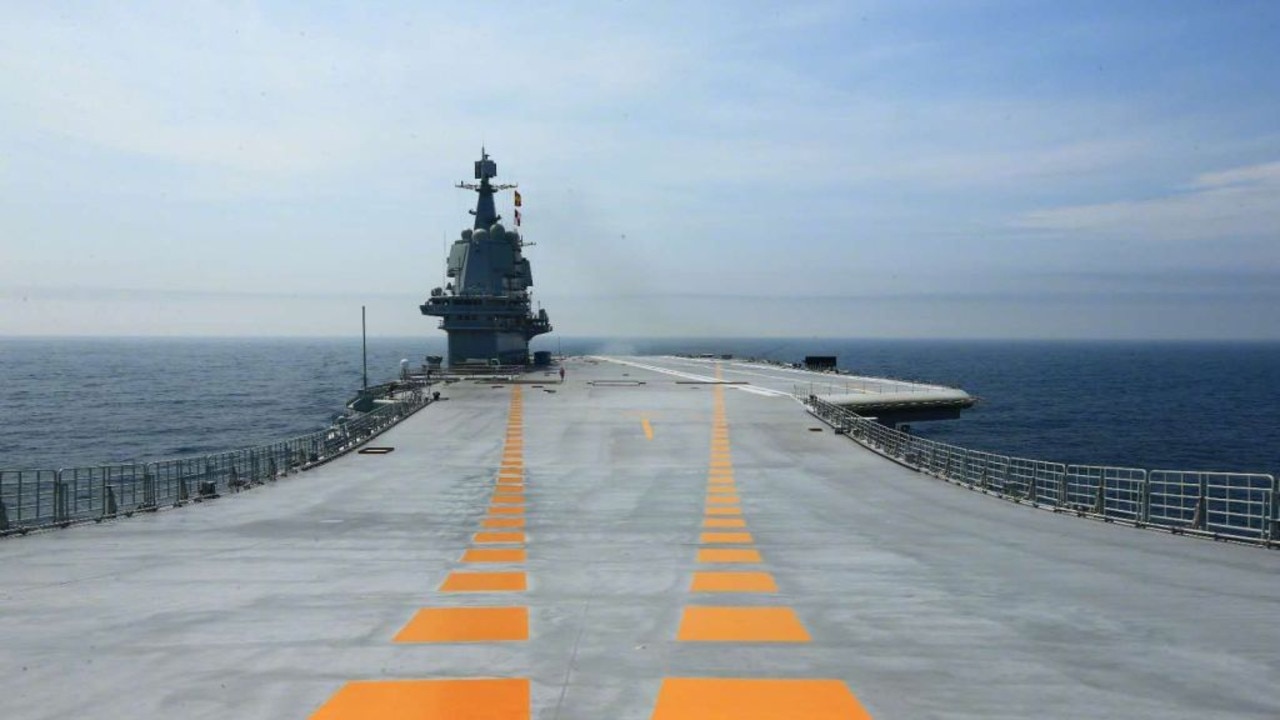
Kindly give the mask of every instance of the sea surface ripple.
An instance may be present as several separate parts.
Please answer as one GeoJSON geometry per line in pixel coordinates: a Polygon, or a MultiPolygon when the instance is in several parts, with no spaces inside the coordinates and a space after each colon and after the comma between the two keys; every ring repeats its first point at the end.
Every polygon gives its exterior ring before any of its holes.
{"type": "MultiPolygon", "coordinates": [[[[914,431],[925,437],[970,448],[1057,462],[1171,469],[1280,473],[1280,343],[922,341],[797,339],[706,339],[616,340],[570,338],[534,346],[564,353],[728,353],[793,362],[808,354],[838,355],[841,367],[859,373],[953,385],[981,398],[960,420],[916,424],[914,431]]],[[[360,339],[0,338],[0,469],[51,468],[131,462],[206,454],[285,438],[325,427],[361,385],[360,339]]],[[[370,338],[369,346],[370,383],[395,377],[402,357],[420,365],[424,355],[443,353],[443,338],[370,338]]]]}

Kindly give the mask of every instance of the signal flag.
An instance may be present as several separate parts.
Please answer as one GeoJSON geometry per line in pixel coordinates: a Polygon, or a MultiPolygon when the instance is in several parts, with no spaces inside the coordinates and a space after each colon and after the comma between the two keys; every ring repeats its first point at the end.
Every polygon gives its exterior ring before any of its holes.
{"type": "Polygon", "coordinates": [[[515,216],[515,222],[516,226],[521,226],[521,214],[519,210],[515,210],[514,214],[515,216]]]}
{"type": "Polygon", "coordinates": [[[521,195],[518,191],[514,191],[514,207],[522,207],[522,199],[521,195]]]}

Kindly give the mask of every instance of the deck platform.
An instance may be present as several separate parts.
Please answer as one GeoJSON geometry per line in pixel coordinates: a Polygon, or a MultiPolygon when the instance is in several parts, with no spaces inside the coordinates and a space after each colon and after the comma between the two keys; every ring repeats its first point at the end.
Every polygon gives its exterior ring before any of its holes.
{"type": "Polygon", "coordinates": [[[795,375],[766,367],[648,357],[568,360],[566,381],[539,372],[520,383],[464,382],[375,441],[393,452],[351,455],[260,488],[182,509],[0,540],[0,718],[206,718],[657,720],[729,718],[751,720],[1101,718],[1280,718],[1280,552],[1136,530],[1013,505],[914,473],[833,434],[792,399],[795,375]]]}

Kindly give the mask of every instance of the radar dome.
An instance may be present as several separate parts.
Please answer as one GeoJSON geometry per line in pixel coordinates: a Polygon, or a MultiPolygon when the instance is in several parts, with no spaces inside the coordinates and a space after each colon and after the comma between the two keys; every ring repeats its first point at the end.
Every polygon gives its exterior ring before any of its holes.
{"type": "Polygon", "coordinates": [[[472,229],[464,229],[461,234],[461,238],[464,240],[470,240],[472,236],[472,229]]]}
{"type": "Polygon", "coordinates": [[[500,223],[495,223],[490,227],[490,232],[496,237],[502,237],[505,233],[505,227],[500,223]]]}
{"type": "Polygon", "coordinates": [[[472,232],[472,240],[476,242],[482,242],[487,240],[488,235],[487,231],[482,228],[481,229],[477,229],[472,232]]]}

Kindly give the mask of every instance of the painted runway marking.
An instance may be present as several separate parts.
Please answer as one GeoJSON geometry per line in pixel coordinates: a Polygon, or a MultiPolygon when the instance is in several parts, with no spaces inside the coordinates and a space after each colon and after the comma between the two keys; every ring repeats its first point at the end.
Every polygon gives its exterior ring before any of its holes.
{"type": "Polygon", "coordinates": [[[704,564],[729,563],[759,563],[763,562],[761,555],[758,550],[750,549],[699,549],[697,553],[696,562],[704,564]]]}
{"type": "MultiPolygon", "coordinates": [[[[611,357],[597,357],[593,359],[625,365],[658,373],[695,381],[715,383],[719,380],[714,377],[685,372],[611,357]]],[[[728,386],[734,389],[753,394],[770,397],[793,398],[791,393],[761,387],[747,386],[728,386]]],[[[717,384],[715,388],[720,389],[726,386],[717,384]]]]}
{"type": "Polygon", "coordinates": [[[699,543],[704,544],[751,544],[754,542],[751,534],[747,532],[701,532],[699,539],[699,543]]]}
{"type": "Polygon", "coordinates": [[[811,638],[792,608],[786,607],[719,607],[691,606],[685,608],[677,635],[677,641],[709,642],[809,642],[811,638]]]}
{"type": "Polygon", "coordinates": [[[473,537],[473,542],[479,544],[525,543],[526,536],[524,532],[520,531],[512,531],[510,532],[476,532],[473,537]]]}
{"type": "Polygon", "coordinates": [[[418,611],[414,616],[396,635],[393,642],[400,643],[429,643],[526,641],[529,637],[529,621],[527,607],[450,607],[446,608],[425,608],[418,611]]]}
{"type": "Polygon", "coordinates": [[[870,715],[842,681],[831,679],[749,679],[727,678],[665,678],[661,686],[652,720],[704,720],[708,718],[732,718],[738,720],[872,720],[870,715]]]}
{"type": "Polygon", "coordinates": [[[525,526],[525,521],[523,517],[496,517],[492,518],[483,518],[480,526],[488,528],[521,528],[525,526]]]}
{"type": "Polygon", "coordinates": [[[736,505],[740,503],[740,495],[716,495],[707,495],[706,500],[707,504],[718,505],[736,505]]]}
{"type": "Polygon", "coordinates": [[[506,720],[530,720],[530,682],[526,679],[504,679],[478,678],[465,679],[358,681],[347,683],[312,716],[310,720],[457,720],[487,718],[506,720]]]}
{"type": "Polygon", "coordinates": [[[522,549],[500,549],[479,548],[465,550],[460,562],[469,563],[521,563],[526,561],[526,551],[522,549]]]}
{"type": "Polygon", "coordinates": [[[701,526],[709,528],[746,528],[746,521],[742,518],[727,518],[705,517],[701,526]]]}
{"type": "Polygon", "coordinates": [[[764,572],[719,572],[699,571],[694,573],[691,585],[690,592],[732,592],[755,593],[776,593],[778,588],[771,574],[764,572]]]}
{"type": "Polygon", "coordinates": [[[527,580],[526,575],[523,571],[503,572],[468,572],[456,571],[449,574],[439,590],[443,592],[524,592],[527,588],[527,580]]]}

